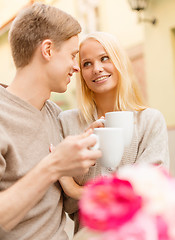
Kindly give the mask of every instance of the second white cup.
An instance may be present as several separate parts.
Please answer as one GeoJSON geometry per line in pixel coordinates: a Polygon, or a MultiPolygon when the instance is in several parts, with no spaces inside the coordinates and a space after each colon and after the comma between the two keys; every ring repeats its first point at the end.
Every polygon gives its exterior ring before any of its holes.
{"type": "Polygon", "coordinates": [[[97,137],[97,143],[95,147],[95,148],[99,147],[102,152],[102,156],[100,159],[100,163],[102,167],[108,168],[112,170],[116,170],[115,169],[120,163],[123,155],[124,147],[123,129],[121,128],[111,128],[105,127],[107,128],[96,128],[94,129],[94,133],[97,137]]]}

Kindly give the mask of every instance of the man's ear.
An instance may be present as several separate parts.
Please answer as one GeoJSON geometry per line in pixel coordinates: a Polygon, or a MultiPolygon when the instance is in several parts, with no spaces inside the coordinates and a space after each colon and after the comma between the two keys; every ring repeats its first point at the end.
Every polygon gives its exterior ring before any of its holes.
{"type": "Polygon", "coordinates": [[[49,61],[51,59],[52,55],[52,50],[53,44],[51,40],[49,39],[47,39],[43,41],[41,45],[41,51],[42,55],[45,59],[49,61]]]}

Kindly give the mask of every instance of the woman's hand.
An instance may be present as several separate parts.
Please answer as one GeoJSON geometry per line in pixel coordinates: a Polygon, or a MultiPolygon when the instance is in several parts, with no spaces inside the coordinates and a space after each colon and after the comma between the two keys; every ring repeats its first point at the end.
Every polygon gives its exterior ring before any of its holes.
{"type": "Polygon", "coordinates": [[[64,191],[68,196],[73,198],[77,200],[81,200],[80,199],[82,195],[83,189],[83,187],[78,185],[74,180],[72,177],[61,177],[59,180],[60,183],[64,191]]]}
{"type": "Polygon", "coordinates": [[[104,127],[104,123],[103,119],[104,121],[104,116],[101,117],[101,118],[93,122],[86,130],[86,131],[90,129],[99,128],[104,127]]]}

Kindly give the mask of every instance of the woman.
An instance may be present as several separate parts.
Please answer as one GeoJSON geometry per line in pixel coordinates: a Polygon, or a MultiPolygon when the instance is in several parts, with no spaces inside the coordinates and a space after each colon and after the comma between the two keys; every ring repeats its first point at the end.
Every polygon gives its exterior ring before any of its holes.
{"type": "MultiPolygon", "coordinates": [[[[135,120],[133,137],[131,145],[125,149],[121,163],[119,167],[125,164],[133,164],[137,162],[145,162],[168,167],[169,163],[168,142],[166,124],[162,115],[158,110],[149,108],[143,103],[142,95],[132,70],[131,64],[126,54],[117,41],[113,36],[107,33],[99,32],[91,33],[81,42],[79,50],[80,74],[77,84],[78,98],[79,109],[62,112],[59,116],[64,138],[65,136],[77,134],[83,131],[96,120],[105,115],[106,112],[117,111],[133,111],[135,120]]],[[[84,185],[87,180],[91,178],[94,178],[101,173],[100,164],[97,160],[96,165],[91,168],[87,174],[78,177],[74,179],[79,185],[84,185]]],[[[70,202],[65,204],[66,209],[69,213],[73,213],[76,210],[70,202]]],[[[70,185],[63,181],[62,184],[63,188],[66,186],[69,194],[70,185]]],[[[81,189],[78,195],[73,197],[78,198],[81,196],[81,189]]]]}

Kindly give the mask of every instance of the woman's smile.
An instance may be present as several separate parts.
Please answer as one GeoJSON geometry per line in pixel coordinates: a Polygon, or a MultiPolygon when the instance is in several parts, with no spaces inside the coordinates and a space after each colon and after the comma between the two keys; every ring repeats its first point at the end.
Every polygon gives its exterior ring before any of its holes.
{"type": "Polygon", "coordinates": [[[102,83],[108,80],[108,79],[111,75],[110,73],[109,75],[105,75],[97,77],[96,79],[95,79],[91,81],[97,83],[102,83]]]}

